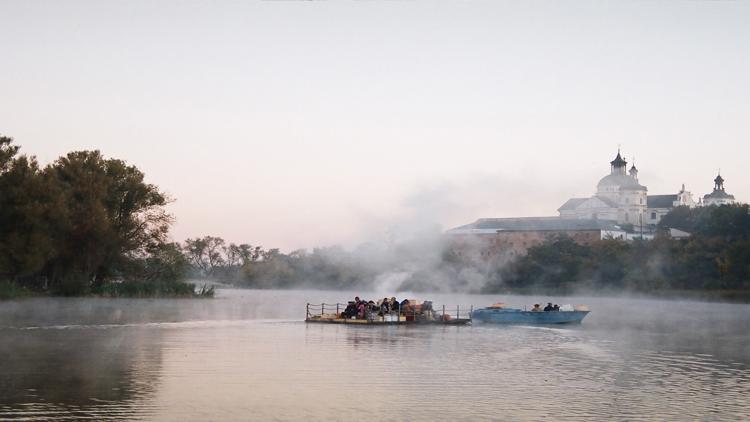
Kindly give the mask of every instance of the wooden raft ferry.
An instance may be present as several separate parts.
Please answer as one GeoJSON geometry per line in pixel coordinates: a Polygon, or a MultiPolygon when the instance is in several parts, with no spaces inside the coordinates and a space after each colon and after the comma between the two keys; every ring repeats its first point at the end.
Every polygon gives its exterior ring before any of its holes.
{"type": "Polygon", "coordinates": [[[347,304],[313,304],[307,303],[305,323],[349,324],[362,325],[464,325],[470,324],[473,306],[463,309],[459,306],[448,308],[444,305],[440,310],[433,309],[423,310],[418,306],[413,306],[406,309],[402,309],[383,315],[373,312],[368,313],[365,318],[344,318],[341,312],[347,304]]]}

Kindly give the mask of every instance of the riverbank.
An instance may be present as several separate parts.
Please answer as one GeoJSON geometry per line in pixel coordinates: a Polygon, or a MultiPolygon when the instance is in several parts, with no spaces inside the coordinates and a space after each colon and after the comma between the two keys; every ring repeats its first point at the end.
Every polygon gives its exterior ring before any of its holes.
{"type": "Polygon", "coordinates": [[[4,281],[0,281],[0,300],[8,300],[36,296],[36,294],[23,287],[16,284],[4,281]]]}
{"type": "MultiPolygon", "coordinates": [[[[538,287],[530,288],[509,288],[493,291],[453,292],[457,295],[465,294],[502,295],[539,296],[547,297],[551,296],[560,297],[583,296],[610,298],[624,297],[633,298],[676,300],[694,300],[710,302],[735,303],[750,304],[750,290],[732,290],[728,289],[720,290],[663,290],[641,291],[606,289],[567,289],[553,288],[545,289],[538,287]]],[[[339,291],[341,290],[328,287],[302,286],[291,286],[287,288],[267,289],[255,287],[244,287],[240,285],[223,285],[222,287],[244,290],[293,290],[306,289],[325,292],[330,291],[339,291]]],[[[436,291],[418,290],[397,290],[392,293],[397,294],[406,292],[432,294],[436,291]]],[[[367,292],[373,291],[366,286],[353,286],[347,290],[367,292]]],[[[451,294],[451,292],[438,292],[442,294],[451,294]]]]}
{"type": "Polygon", "coordinates": [[[750,291],[744,290],[719,289],[717,290],[695,290],[679,289],[661,290],[641,291],[608,289],[604,290],[569,289],[541,289],[539,287],[526,289],[522,288],[504,289],[496,292],[482,292],[485,294],[505,294],[535,296],[537,295],[570,297],[568,296],[587,296],[607,298],[621,297],[654,299],[677,300],[693,300],[709,302],[734,303],[750,304],[750,291]]]}
{"type": "Polygon", "coordinates": [[[36,297],[52,297],[65,296],[88,297],[123,298],[213,298],[215,294],[215,286],[206,284],[197,287],[195,283],[179,282],[130,282],[110,283],[86,293],[71,295],[67,295],[51,291],[35,291],[11,282],[0,282],[0,300],[9,300],[36,297]]]}

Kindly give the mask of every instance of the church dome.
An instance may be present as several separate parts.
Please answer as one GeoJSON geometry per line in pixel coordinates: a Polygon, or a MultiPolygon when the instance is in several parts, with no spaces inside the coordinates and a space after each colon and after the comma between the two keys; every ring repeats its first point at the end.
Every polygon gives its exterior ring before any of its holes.
{"type": "Polygon", "coordinates": [[[726,193],[723,185],[724,181],[720,174],[714,179],[715,186],[713,192],[709,194],[704,195],[704,200],[709,200],[713,199],[718,200],[734,200],[734,196],[730,194],[726,193]]]}
{"type": "Polygon", "coordinates": [[[617,188],[616,190],[638,190],[647,191],[646,187],[639,184],[632,176],[621,174],[611,174],[602,178],[596,187],[600,190],[615,190],[612,188],[617,188]]]}
{"type": "Polygon", "coordinates": [[[722,190],[714,190],[712,193],[704,195],[704,200],[713,199],[728,199],[735,200],[734,195],[729,194],[722,190]]]}

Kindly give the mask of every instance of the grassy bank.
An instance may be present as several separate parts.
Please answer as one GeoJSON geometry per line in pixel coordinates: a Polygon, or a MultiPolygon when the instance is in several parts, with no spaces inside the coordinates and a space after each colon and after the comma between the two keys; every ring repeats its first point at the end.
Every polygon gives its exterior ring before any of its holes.
{"type": "Polygon", "coordinates": [[[184,282],[123,282],[119,283],[110,283],[103,286],[93,292],[96,296],[111,297],[140,298],[210,298],[214,297],[215,291],[214,286],[208,287],[204,285],[197,289],[195,284],[184,282]]]}
{"type": "Polygon", "coordinates": [[[119,298],[214,298],[215,289],[206,285],[196,288],[196,284],[183,282],[132,282],[110,283],[86,293],[73,295],[52,291],[33,291],[13,283],[5,281],[0,281],[0,300],[9,300],[43,296],[53,297],[58,296],[72,296],[85,297],[89,296],[119,298]]]}
{"type": "Polygon", "coordinates": [[[750,303],[750,291],[746,290],[732,290],[728,289],[704,290],[670,289],[642,291],[636,290],[616,290],[612,289],[602,290],[556,289],[552,288],[548,289],[535,288],[520,288],[506,289],[496,292],[484,292],[484,294],[496,294],[500,295],[505,294],[533,296],[563,296],[561,297],[574,296],[615,297],[623,296],[675,300],[694,300],[739,303],[750,303]]]}
{"type": "Polygon", "coordinates": [[[36,294],[27,289],[14,283],[6,281],[0,281],[0,300],[16,299],[33,296],[36,294]]]}

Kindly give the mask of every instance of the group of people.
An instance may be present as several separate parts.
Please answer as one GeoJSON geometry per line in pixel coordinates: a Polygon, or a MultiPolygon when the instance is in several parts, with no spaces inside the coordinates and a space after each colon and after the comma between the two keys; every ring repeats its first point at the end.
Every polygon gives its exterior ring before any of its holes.
{"type": "Polygon", "coordinates": [[[547,306],[542,309],[539,304],[534,304],[534,306],[531,311],[534,312],[543,312],[560,311],[560,308],[558,304],[554,304],[554,306],[552,303],[548,302],[547,306]]]}
{"type": "Polygon", "coordinates": [[[367,319],[368,314],[376,314],[381,316],[394,313],[402,313],[408,310],[410,306],[409,300],[405,299],[400,302],[394,297],[388,298],[384,298],[376,302],[372,300],[362,300],[358,295],[353,301],[349,301],[347,306],[342,313],[342,318],[348,318],[367,319]]]}

